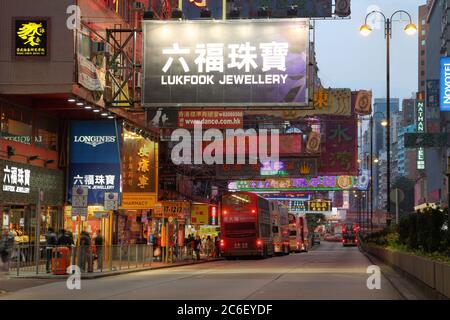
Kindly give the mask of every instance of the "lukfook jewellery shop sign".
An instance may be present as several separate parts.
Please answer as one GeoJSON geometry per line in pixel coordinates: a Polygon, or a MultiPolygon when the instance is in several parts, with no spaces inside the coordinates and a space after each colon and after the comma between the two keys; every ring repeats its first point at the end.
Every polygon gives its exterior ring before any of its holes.
{"type": "Polygon", "coordinates": [[[289,19],[275,20],[219,21],[143,21],[144,73],[144,83],[143,104],[147,106],[169,106],[176,107],[191,106],[195,107],[228,106],[306,106],[308,102],[308,74],[309,24],[306,19],[289,19]]]}
{"type": "Polygon", "coordinates": [[[20,193],[29,194],[30,190],[31,170],[23,168],[18,166],[13,166],[7,165],[2,168],[3,177],[2,178],[2,190],[6,192],[20,193]]]}

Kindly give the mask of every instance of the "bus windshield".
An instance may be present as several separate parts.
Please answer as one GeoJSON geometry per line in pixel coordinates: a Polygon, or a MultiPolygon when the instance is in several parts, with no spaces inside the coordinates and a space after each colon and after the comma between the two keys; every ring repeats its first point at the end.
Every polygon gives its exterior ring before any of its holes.
{"type": "Polygon", "coordinates": [[[251,204],[251,199],[249,195],[241,194],[233,194],[229,195],[223,196],[222,203],[224,207],[229,207],[238,208],[245,207],[251,204]]]}

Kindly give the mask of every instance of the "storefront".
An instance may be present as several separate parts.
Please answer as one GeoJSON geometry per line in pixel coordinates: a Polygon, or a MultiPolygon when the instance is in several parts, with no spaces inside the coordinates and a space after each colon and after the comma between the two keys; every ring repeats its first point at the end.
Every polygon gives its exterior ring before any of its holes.
{"type": "Polygon", "coordinates": [[[44,241],[44,236],[49,227],[57,230],[63,227],[64,176],[62,171],[33,166],[26,164],[13,162],[5,160],[0,160],[0,220],[3,226],[8,226],[15,236],[16,243],[25,244],[35,243],[36,239],[36,231],[37,222],[40,222],[40,241],[44,241]],[[37,221],[36,215],[37,211],[40,211],[41,220],[37,221]]]}

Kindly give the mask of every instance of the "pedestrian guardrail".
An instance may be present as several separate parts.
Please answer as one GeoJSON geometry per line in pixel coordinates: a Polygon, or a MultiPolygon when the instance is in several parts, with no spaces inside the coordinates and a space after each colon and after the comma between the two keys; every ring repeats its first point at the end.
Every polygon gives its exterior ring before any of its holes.
{"type": "Polygon", "coordinates": [[[202,253],[198,256],[190,247],[154,247],[153,245],[143,244],[114,245],[108,246],[54,246],[38,245],[38,248],[34,245],[21,244],[14,246],[9,262],[9,268],[10,274],[19,276],[45,274],[63,275],[73,273],[75,265],[82,274],[91,273],[97,273],[146,268],[151,267],[155,263],[172,263],[192,261],[199,259],[207,259],[216,256],[211,252],[202,253]]]}

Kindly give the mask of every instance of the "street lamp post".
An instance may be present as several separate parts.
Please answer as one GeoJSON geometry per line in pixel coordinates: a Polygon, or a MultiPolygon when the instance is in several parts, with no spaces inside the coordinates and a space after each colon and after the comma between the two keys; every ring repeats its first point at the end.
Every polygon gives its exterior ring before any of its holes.
{"type": "Polygon", "coordinates": [[[384,18],[385,26],[386,52],[386,87],[387,109],[386,111],[387,121],[386,139],[387,165],[387,220],[386,218],[387,225],[390,225],[391,218],[390,207],[390,170],[391,172],[390,163],[390,129],[391,125],[390,108],[390,40],[392,36],[392,23],[393,19],[396,14],[405,13],[409,18],[409,22],[403,30],[409,35],[414,35],[418,28],[412,23],[412,18],[410,14],[404,10],[400,10],[396,11],[388,18],[380,11],[375,10],[367,14],[365,20],[365,24],[359,28],[362,35],[367,36],[371,33],[372,29],[367,23],[368,18],[373,14],[379,14],[384,18]]]}

